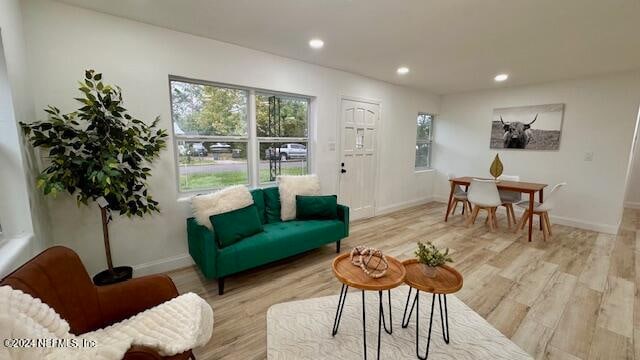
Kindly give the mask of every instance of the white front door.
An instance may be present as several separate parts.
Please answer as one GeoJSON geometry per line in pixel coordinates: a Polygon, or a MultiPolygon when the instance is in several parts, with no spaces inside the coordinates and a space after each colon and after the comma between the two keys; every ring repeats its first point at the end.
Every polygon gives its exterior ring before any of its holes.
{"type": "Polygon", "coordinates": [[[376,157],[376,129],[379,119],[379,104],[342,99],[341,106],[341,151],[339,201],[350,207],[351,219],[359,219],[374,216],[375,197],[376,157]]]}

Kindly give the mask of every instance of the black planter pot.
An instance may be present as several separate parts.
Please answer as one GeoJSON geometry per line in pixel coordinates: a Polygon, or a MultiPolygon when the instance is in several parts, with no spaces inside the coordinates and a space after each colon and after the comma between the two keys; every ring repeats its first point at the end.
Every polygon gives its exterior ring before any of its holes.
{"type": "Polygon", "coordinates": [[[131,279],[133,270],[131,266],[120,266],[118,267],[114,267],[112,271],[107,269],[107,270],[102,271],[94,276],[93,279],[94,284],[98,286],[107,285],[122,282],[131,279]]]}

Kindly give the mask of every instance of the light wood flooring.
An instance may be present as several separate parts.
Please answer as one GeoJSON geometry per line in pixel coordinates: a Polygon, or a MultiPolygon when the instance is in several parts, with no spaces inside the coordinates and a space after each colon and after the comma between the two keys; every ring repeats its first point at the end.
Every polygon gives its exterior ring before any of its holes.
{"type": "MultiPolygon", "coordinates": [[[[453,265],[464,275],[464,286],[457,296],[536,359],[640,359],[640,276],[640,227],[640,210],[626,210],[619,235],[615,236],[553,224],[553,238],[543,243],[541,231],[535,231],[533,242],[528,243],[524,232],[514,234],[506,230],[506,216],[499,216],[500,230],[490,233],[482,218],[473,227],[465,227],[462,216],[450,217],[448,224],[443,221],[445,205],[438,202],[424,205],[351,224],[351,235],[343,241],[343,253],[360,244],[377,247],[387,254],[403,259],[412,257],[416,241],[431,241],[441,247],[450,247],[454,261],[453,265]]],[[[330,264],[335,255],[335,246],[329,245],[319,249],[227,278],[224,296],[217,296],[217,281],[207,281],[195,267],[170,272],[180,292],[192,291],[204,297],[213,307],[215,322],[212,340],[203,348],[195,351],[199,359],[266,359],[266,312],[271,305],[287,301],[339,294],[340,285],[332,274],[330,264]]]]}

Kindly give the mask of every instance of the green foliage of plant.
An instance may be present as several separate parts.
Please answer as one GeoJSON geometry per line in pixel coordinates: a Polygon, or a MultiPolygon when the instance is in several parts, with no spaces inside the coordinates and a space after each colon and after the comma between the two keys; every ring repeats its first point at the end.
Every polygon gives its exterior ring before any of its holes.
{"type": "Polygon", "coordinates": [[[449,255],[449,251],[448,247],[443,253],[430,242],[428,241],[426,245],[420,242],[417,242],[418,248],[415,252],[415,254],[420,263],[433,267],[443,265],[447,262],[452,262],[453,260],[449,255]]]}
{"type": "Polygon", "coordinates": [[[147,191],[147,182],[151,170],[148,166],[166,145],[167,131],[157,128],[159,118],[155,119],[151,125],[132,117],[122,105],[122,95],[119,87],[102,83],[102,74],[87,70],[83,81],[79,82],[83,97],[76,98],[83,106],[76,111],[63,115],[58,107],[48,106],[44,111],[49,115],[47,121],[34,122],[30,124],[20,123],[22,130],[32,146],[48,150],[49,165],[37,177],[37,186],[46,195],[53,195],[65,191],[76,197],[79,206],[104,196],[112,210],[119,211],[121,215],[142,217],[146,213],[159,211],[158,204],[147,191]]]}

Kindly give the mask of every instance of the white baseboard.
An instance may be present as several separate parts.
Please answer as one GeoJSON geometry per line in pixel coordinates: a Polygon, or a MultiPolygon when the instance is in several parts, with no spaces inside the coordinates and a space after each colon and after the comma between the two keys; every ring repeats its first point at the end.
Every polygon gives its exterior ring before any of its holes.
{"type": "Polygon", "coordinates": [[[134,276],[142,276],[147,275],[167,272],[173,270],[190,266],[194,264],[193,260],[189,254],[182,254],[167,258],[153,261],[133,266],[134,272],[134,276]]]}
{"type": "Polygon", "coordinates": [[[627,201],[624,203],[624,207],[629,208],[636,209],[640,209],[640,202],[633,202],[627,201]]]}
{"type": "Polygon", "coordinates": [[[374,216],[378,216],[388,214],[393,212],[420,205],[433,201],[433,197],[424,197],[407,201],[386,206],[376,208],[374,216]]]}
{"type": "Polygon", "coordinates": [[[431,198],[432,201],[439,202],[447,204],[448,200],[449,199],[445,196],[435,195],[431,198]]]}
{"type": "MultiPolygon", "coordinates": [[[[550,213],[550,220],[554,223],[567,226],[609,234],[617,234],[619,229],[619,225],[612,225],[588,222],[578,219],[554,215],[550,213]]],[[[446,204],[448,199],[446,197],[437,195],[432,198],[432,201],[438,201],[446,204]]],[[[640,208],[640,203],[630,203],[626,202],[624,206],[631,207],[640,208]]],[[[523,210],[515,207],[515,211],[518,217],[522,215],[523,210]]],[[[505,212],[504,208],[500,208],[498,211],[505,212]]]]}
{"type": "Polygon", "coordinates": [[[612,225],[596,223],[587,222],[577,219],[570,218],[550,215],[550,219],[552,223],[588,230],[609,234],[614,234],[614,235],[618,233],[619,225],[612,225]]]}

